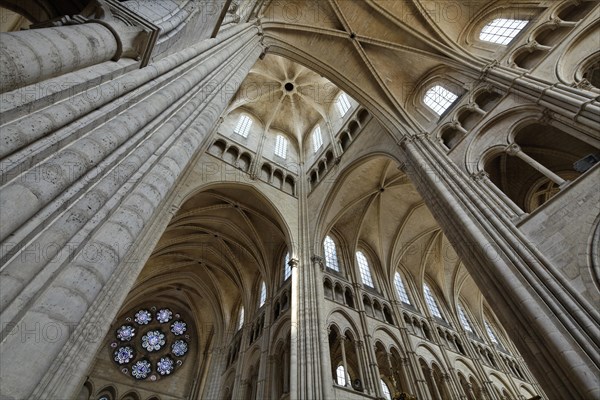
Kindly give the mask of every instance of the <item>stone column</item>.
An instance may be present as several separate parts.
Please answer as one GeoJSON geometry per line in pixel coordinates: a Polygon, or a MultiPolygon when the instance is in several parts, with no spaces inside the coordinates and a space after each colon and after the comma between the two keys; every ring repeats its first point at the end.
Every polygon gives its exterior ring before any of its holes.
{"type": "Polygon", "coordinates": [[[327,398],[332,396],[332,385],[327,384],[331,379],[328,372],[332,369],[329,351],[329,347],[327,342],[328,338],[328,330],[325,315],[323,308],[325,296],[323,286],[323,272],[325,268],[325,261],[321,256],[313,255],[311,258],[315,280],[316,304],[315,304],[318,322],[317,328],[320,334],[319,347],[321,362],[321,376],[323,387],[323,397],[327,398]]]}
{"type": "Polygon", "coordinates": [[[467,389],[466,388],[467,393],[466,394],[469,400],[470,399],[476,399],[475,394],[473,390],[472,384],[470,383],[466,383],[467,389]]]}
{"type": "Polygon", "coordinates": [[[498,62],[494,61],[481,69],[481,78],[498,87],[513,94],[533,101],[540,105],[549,109],[574,121],[579,122],[592,129],[596,129],[600,120],[600,104],[596,94],[581,89],[570,87],[564,84],[552,82],[548,82],[528,74],[523,74],[519,71],[508,67],[500,66],[498,62]]]}
{"type": "Polygon", "coordinates": [[[435,398],[441,400],[443,399],[439,390],[433,369],[429,367],[428,371],[429,377],[432,384],[434,393],[431,394],[436,396],[435,397],[435,398]]]}
{"type": "Polygon", "coordinates": [[[342,362],[344,369],[344,382],[345,382],[344,386],[347,387],[351,385],[350,379],[348,379],[349,375],[347,364],[346,354],[345,349],[345,341],[348,339],[343,335],[341,335],[339,339],[340,339],[340,343],[342,355],[342,362]]]}
{"type": "Polygon", "coordinates": [[[486,288],[485,294],[489,302],[494,304],[496,313],[512,339],[535,372],[538,380],[544,383],[545,391],[558,399],[572,397],[575,393],[584,398],[598,396],[600,390],[589,377],[599,375],[597,351],[600,341],[597,329],[600,319],[597,309],[569,285],[560,271],[530,244],[504,213],[500,212],[490,199],[424,134],[408,138],[402,143],[410,177],[478,285],[486,288]]]}
{"type": "Polygon", "coordinates": [[[359,378],[361,382],[363,389],[363,390],[367,390],[365,379],[364,362],[362,346],[363,347],[362,341],[355,341],[355,346],[357,354],[358,368],[359,378]]]}
{"type": "Polygon", "coordinates": [[[510,198],[491,181],[488,174],[484,171],[471,175],[475,182],[479,183],[482,189],[487,192],[489,196],[497,206],[506,212],[509,217],[514,218],[520,217],[525,214],[510,198]]]}
{"type": "MultiPolygon", "coordinates": [[[[146,95],[110,120],[90,130],[89,135],[73,140],[67,148],[58,147],[55,154],[34,167],[53,164],[54,176],[27,182],[12,182],[2,188],[3,213],[26,217],[12,228],[18,227],[44,206],[44,211],[36,216],[36,230],[24,225],[15,236],[21,235],[34,249],[47,239],[59,249],[50,257],[32,262],[16,255],[4,269],[2,274],[14,274],[12,282],[21,282],[2,308],[1,383],[3,395],[16,398],[44,399],[73,397],[85,380],[85,375],[116,313],[168,222],[167,215],[177,179],[189,165],[191,159],[207,139],[211,129],[261,52],[257,27],[245,23],[227,36],[201,43],[165,59],[174,75],[156,94],[154,84],[139,89],[148,91],[146,95]],[[20,330],[52,325],[61,334],[53,341],[36,340],[35,336],[21,337],[20,330]],[[69,174],[60,175],[58,171],[67,166],[75,167],[69,174]],[[22,195],[4,197],[9,187],[22,195]],[[95,176],[92,180],[84,178],[92,170],[95,176]],[[32,265],[36,268],[21,269],[19,265],[32,265]]],[[[130,72],[133,76],[145,73],[143,69],[130,72]]]]}
{"type": "Polygon", "coordinates": [[[518,144],[514,143],[508,146],[507,146],[505,150],[507,154],[511,156],[515,156],[522,160],[536,170],[558,185],[560,186],[564,185],[566,181],[550,170],[523,152],[518,144]]]}
{"type": "Polygon", "coordinates": [[[272,380],[269,379],[272,363],[270,360],[271,345],[270,341],[271,337],[270,333],[272,312],[272,290],[270,290],[267,298],[263,306],[264,320],[261,336],[261,351],[260,364],[258,376],[258,382],[257,399],[268,398],[271,388],[267,386],[272,380]]]}
{"type": "Polygon", "coordinates": [[[113,60],[118,60],[120,44],[115,31],[107,24],[95,22],[83,24],[26,30],[0,34],[0,92],[6,92],[33,83],[106,61],[113,60]]]}

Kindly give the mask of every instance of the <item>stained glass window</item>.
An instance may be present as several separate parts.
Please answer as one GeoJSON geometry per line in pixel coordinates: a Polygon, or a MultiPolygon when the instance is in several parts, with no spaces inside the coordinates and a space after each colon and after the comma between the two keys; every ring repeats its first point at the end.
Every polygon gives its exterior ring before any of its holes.
{"type": "Polygon", "coordinates": [[[441,115],[447,110],[458,97],[457,95],[449,91],[440,85],[436,85],[428,90],[425,95],[424,99],[424,103],[436,113],[436,114],[441,115]]]}
{"type": "Polygon", "coordinates": [[[330,236],[326,236],[324,242],[324,246],[325,262],[327,267],[334,270],[339,272],[339,267],[336,247],[335,243],[330,236]]]}
{"type": "Polygon", "coordinates": [[[438,318],[443,319],[442,315],[435,299],[430,288],[426,282],[424,285],[424,294],[427,306],[432,314],[434,316],[438,318]]]}
{"type": "Polygon", "coordinates": [[[114,362],[122,373],[138,380],[158,381],[172,374],[182,365],[189,348],[190,335],[187,324],[179,314],[166,307],[159,308],[153,307],[139,309],[125,317],[117,324],[114,333],[114,338],[109,344],[114,362]]]}
{"type": "Polygon", "coordinates": [[[321,129],[319,125],[317,125],[317,126],[314,130],[312,136],[313,152],[316,153],[320,149],[323,144],[322,134],[321,133],[321,129]]]}
{"type": "Polygon", "coordinates": [[[387,384],[382,380],[380,381],[383,393],[386,400],[392,400],[391,393],[389,388],[387,384]]]}
{"type": "Polygon", "coordinates": [[[458,311],[459,319],[463,328],[469,332],[473,333],[473,329],[472,328],[469,320],[462,306],[459,303],[458,307],[458,311]]]}
{"type": "Polygon", "coordinates": [[[286,138],[279,134],[276,138],[275,149],[274,154],[280,157],[285,159],[287,155],[287,150],[288,142],[286,138]]]}
{"type": "Polygon", "coordinates": [[[288,251],[284,259],[284,281],[288,279],[291,275],[291,266],[289,265],[290,259],[290,255],[288,251]]]}
{"type": "Polygon", "coordinates": [[[527,25],[528,21],[526,20],[521,20],[498,18],[485,25],[481,31],[479,36],[480,40],[486,41],[503,45],[506,45],[511,42],[518,33],[527,25]]]}
{"type": "Polygon", "coordinates": [[[343,365],[339,365],[336,370],[337,384],[341,386],[346,386],[347,382],[349,382],[350,378],[348,374],[345,370],[343,365]]]}
{"type": "Polygon", "coordinates": [[[239,330],[243,327],[244,321],[244,309],[245,308],[241,307],[239,313],[238,320],[238,324],[237,329],[239,330]]]}
{"type": "Polygon", "coordinates": [[[351,105],[348,97],[345,93],[341,93],[338,97],[336,101],[336,105],[338,110],[342,117],[343,116],[348,112],[348,111],[351,107],[351,105]]]}
{"type": "Polygon", "coordinates": [[[241,115],[237,125],[236,126],[234,130],[234,133],[238,134],[243,137],[246,138],[248,137],[249,131],[252,124],[252,119],[246,115],[241,115]]]}
{"type": "Polygon", "coordinates": [[[486,319],[485,321],[484,319],[484,323],[486,331],[491,341],[495,344],[500,344],[496,335],[491,326],[486,319]]]}
{"type": "Polygon", "coordinates": [[[401,277],[399,273],[397,271],[395,274],[394,283],[399,299],[404,303],[409,304],[411,304],[406,290],[401,277]]]}
{"type": "Polygon", "coordinates": [[[261,281],[260,292],[259,303],[259,307],[263,306],[266,300],[266,285],[264,281],[262,283],[261,281]]]}
{"type": "Polygon", "coordinates": [[[356,254],[357,262],[358,262],[361,279],[364,285],[374,288],[374,284],[372,278],[370,268],[367,259],[361,251],[357,251],[356,254]]]}

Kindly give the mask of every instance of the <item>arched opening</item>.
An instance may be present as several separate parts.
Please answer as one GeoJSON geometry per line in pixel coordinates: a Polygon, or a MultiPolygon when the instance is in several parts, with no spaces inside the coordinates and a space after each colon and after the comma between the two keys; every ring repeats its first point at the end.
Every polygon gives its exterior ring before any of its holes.
{"type": "Polygon", "coordinates": [[[600,150],[555,127],[538,123],[533,123],[520,128],[516,133],[514,141],[517,146],[509,147],[506,152],[500,153],[487,161],[484,168],[489,175],[492,182],[500,189],[518,206],[526,212],[531,212],[558,194],[566,181],[573,181],[597,162],[595,156],[600,150]],[[590,159],[589,163],[585,161],[586,157],[590,159]]]}

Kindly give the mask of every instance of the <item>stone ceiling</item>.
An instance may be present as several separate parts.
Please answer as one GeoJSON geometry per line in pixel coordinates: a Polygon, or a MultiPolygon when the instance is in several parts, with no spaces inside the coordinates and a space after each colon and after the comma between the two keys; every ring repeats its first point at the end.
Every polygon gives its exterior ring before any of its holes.
{"type": "Polygon", "coordinates": [[[301,65],[276,55],[266,55],[263,59],[258,61],[243,82],[230,106],[228,112],[241,109],[255,117],[262,122],[266,130],[282,131],[296,141],[302,149],[304,135],[309,134],[320,119],[327,120],[329,111],[335,98],[340,91],[337,87],[324,77],[301,65]]]}

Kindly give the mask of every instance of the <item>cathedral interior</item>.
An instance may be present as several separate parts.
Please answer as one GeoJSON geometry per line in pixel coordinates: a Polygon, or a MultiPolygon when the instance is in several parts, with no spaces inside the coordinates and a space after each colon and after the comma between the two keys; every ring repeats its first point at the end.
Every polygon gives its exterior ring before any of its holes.
{"type": "Polygon", "coordinates": [[[0,0],[0,399],[153,400],[369,399],[392,400],[600,400],[600,2],[589,0],[0,0]]]}

